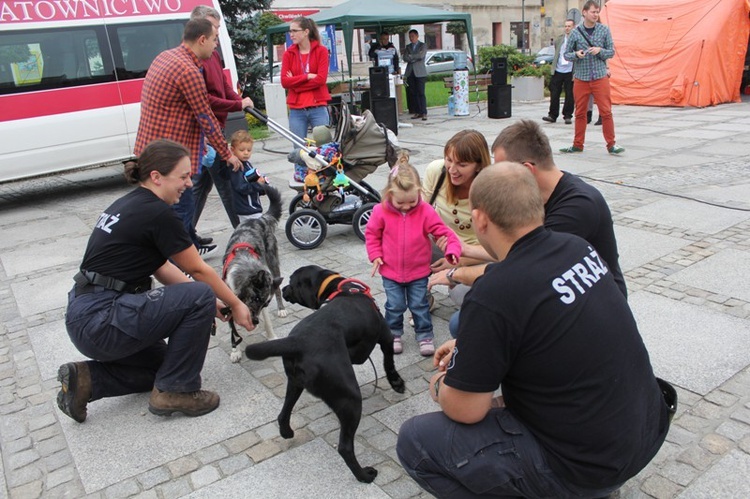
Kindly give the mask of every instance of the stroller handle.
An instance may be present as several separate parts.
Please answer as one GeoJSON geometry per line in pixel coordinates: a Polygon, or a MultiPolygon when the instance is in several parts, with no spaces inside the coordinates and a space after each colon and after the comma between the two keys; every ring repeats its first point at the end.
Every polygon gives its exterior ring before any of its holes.
{"type": "Polygon", "coordinates": [[[247,107],[243,110],[278,133],[298,147],[306,152],[309,157],[315,159],[324,167],[328,167],[329,165],[325,158],[318,154],[313,150],[309,148],[304,140],[294,134],[290,131],[261,112],[251,107],[247,107]]]}

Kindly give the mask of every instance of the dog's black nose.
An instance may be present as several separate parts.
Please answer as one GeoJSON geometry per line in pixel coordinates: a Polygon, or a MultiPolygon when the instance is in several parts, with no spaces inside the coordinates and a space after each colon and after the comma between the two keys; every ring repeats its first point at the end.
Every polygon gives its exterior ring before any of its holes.
{"type": "Polygon", "coordinates": [[[257,325],[259,324],[259,320],[257,316],[254,313],[252,316],[252,323],[253,325],[257,325]]]}

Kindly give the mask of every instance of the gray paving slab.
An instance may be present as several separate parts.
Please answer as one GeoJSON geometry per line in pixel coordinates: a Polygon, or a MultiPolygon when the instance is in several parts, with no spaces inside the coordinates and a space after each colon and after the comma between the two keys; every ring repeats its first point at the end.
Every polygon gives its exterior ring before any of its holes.
{"type": "Polygon", "coordinates": [[[744,499],[750,496],[750,455],[737,451],[731,451],[709,470],[695,481],[689,488],[677,496],[680,499],[712,499],[716,498],[729,499],[744,499]]]}
{"type": "Polygon", "coordinates": [[[379,411],[374,417],[394,432],[398,433],[401,426],[406,420],[418,415],[438,411],[439,407],[431,398],[428,392],[424,391],[418,395],[379,411]]]}
{"type": "Polygon", "coordinates": [[[200,418],[176,417],[164,418],[150,414],[147,409],[148,393],[95,401],[89,404],[87,420],[83,425],[57,413],[70,450],[87,493],[92,493],[153,468],[241,434],[252,428],[274,421],[278,410],[276,397],[256,379],[238,365],[231,363],[223,350],[215,348],[209,350],[202,374],[204,388],[218,391],[221,397],[221,406],[213,412],[200,418]]]}
{"type": "Polygon", "coordinates": [[[732,140],[731,142],[723,141],[710,141],[701,145],[700,150],[701,154],[710,154],[716,156],[750,156],[750,143],[739,140],[732,140]]]}
{"type": "Polygon", "coordinates": [[[21,222],[11,225],[3,222],[3,238],[0,238],[0,249],[13,248],[31,242],[50,240],[57,237],[70,234],[77,235],[89,234],[90,228],[87,226],[76,217],[61,217],[42,219],[31,222],[21,222]]]}
{"type": "Polygon", "coordinates": [[[625,272],[634,269],[683,247],[691,243],[687,240],[624,226],[615,225],[615,230],[620,258],[621,269],[625,272]]]}
{"type": "Polygon", "coordinates": [[[728,206],[737,207],[746,209],[750,208],[750,183],[742,183],[742,184],[730,186],[707,186],[700,189],[694,189],[686,191],[684,195],[693,196],[708,201],[716,202],[728,206]]]}
{"type": "Polygon", "coordinates": [[[58,369],[61,364],[87,359],[75,347],[71,342],[67,333],[64,320],[46,322],[38,326],[29,329],[29,337],[39,371],[42,380],[52,380],[56,379],[58,369]]]}
{"type": "Polygon", "coordinates": [[[730,210],[682,199],[663,199],[639,208],[628,211],[622,214],[623,217],[631,218],[664,226],[669,226],[686,230],[699,232],[707,234],[715,234],[727,228],[744,221],[750,218],[750,213],[730,210]]]}
{"type": "Polygon", "coordinates": [[[0,260],[8,276],[12,276],[29,273],[67,263],[78,264],[83,256],[89,236],[81,236],[70,238],[64,238],[50,243],[36,244],[18,249],[4,252],[0,255],[0,260]]]}
{"type": "Polygon", "coordinates": [[[750,322],[695,305],[675,300],[644,291],[639,291],[629,295],[629,303],[637,321],[639,329],[649,352],[656,375],[668,380],[685,389],[704,395],[716,388],[750,364],[750,322]]]}
{"type": "Polygon", "coordinates": [[[73,277],[76,272],[75,268],[60,275],[49,275],[18,282],[10,285],[20,313],[22,317],[28,317],[32,315],[66,306],[67,302],[67,294],[73,286],[73,277]]]}
{"type": "Polygon", "coordinates": [[[391,497],[374,483],[364,484],[357,482],[337,452],[322,439],[318,438],[223,480],[203,488],[187,496],[190,499],[211,499],[221,497],[247,497],[289,499],[323,498],[334,499],[347,497],[367,499],[377,499],[391,497]],[[304,480],[291,479],[304,476],[304,480]]]}
{"type": "Polygon", "coordinates": [[[750,274],[750,259],[747,252],[733,249],[725,249],[668,277],[669,280],[706,290],[711,292],[730,297],[738,298],[745,301],[750,302],[750,287],[747,279],[750,274]]]}

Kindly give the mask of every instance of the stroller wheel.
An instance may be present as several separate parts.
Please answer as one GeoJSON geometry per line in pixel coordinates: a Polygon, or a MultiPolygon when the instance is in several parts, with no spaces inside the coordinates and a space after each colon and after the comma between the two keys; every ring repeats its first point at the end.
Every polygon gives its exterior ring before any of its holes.
{"type": "Polygon", "coordinates": [[[366,203],[359,208],[355,213],[352,219],[352,224],[356,235],[363,241],[365,241],[365,232],[366,226],[371,216],[376,203],[366,203]]]}
{"type": "Polygon", "coordinates": [[[299,209],[309,207],[309,203],[305,203],[303,197],[304,199],[304,193],[299,193],[294,196],[289,205],[289,213],[290,215],[299,209]]]}
{"type": "Polygon", "coordinates": [[[297,210],[289,216],[287,220],[285,230],[287,238],[291,244],[298,248],[303,250],[316,248],[325,240],[327,233],[327,224],[324,218],[318,211],[304,208],[297,210]]]}

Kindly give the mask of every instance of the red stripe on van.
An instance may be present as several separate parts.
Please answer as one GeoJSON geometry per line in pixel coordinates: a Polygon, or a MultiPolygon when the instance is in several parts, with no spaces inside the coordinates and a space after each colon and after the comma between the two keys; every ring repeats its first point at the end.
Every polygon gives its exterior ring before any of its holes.
{"type": "MultiPolygon", "coordinates": [[[[0,122],[40,117],[79,111],[85,111],[128,104],[139,104],[144,80],[142,78],[118,82],[114,82],[24,93],[0,96],[0,122]]],[[[224,73],[227,79],[231,78],[230,71],[225,68],[224,73]]]]}

